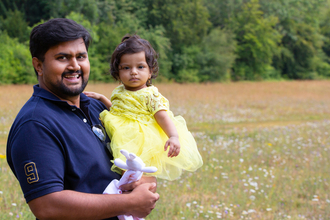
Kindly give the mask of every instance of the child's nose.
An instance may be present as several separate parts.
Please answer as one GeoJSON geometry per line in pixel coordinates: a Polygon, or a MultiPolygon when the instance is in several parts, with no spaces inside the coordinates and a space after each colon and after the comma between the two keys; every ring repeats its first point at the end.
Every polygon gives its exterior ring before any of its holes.
{"type": "Polygon", "coordinates": [[[137,68],[132,68],[131,74],[134,75],[138,74],[137,73],[137,68]]]}

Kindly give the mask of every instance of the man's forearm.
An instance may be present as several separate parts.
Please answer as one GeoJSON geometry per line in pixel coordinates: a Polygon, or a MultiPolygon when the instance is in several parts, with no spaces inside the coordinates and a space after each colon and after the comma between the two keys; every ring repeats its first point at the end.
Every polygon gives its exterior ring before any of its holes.
{"type": "Polygon", "coordinates": [[[98,195],[82,193],[77,192],[68,190],[57,192],[46,195],[33,200],[28,203],[31,209],[35,216],[39,219],[102,219],[117,216],[125,213],[125,204],[124,200],[127,195],[98,195]]]}
{"type": "Polygon", "coordinates": [[[150,213],[159,197],[157,193],[155,194],[148,190],[150,189],[152,184],[143,184],[131,193],[127,194],[112,195],[92,194],[82,193],[69,190],[64,190],[46,195],[33,200],[28,203],[35,216],[39,219],[91,219],[91,220],[107,218],[125,214],[128,215],[135,215],[139,217],[144,217],[150,213]]]}

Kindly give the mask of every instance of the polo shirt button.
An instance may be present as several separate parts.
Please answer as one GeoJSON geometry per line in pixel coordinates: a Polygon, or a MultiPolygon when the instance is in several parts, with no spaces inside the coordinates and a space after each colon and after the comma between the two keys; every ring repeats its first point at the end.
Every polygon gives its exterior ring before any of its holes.
{"type": "Polygon", "coordinates": [[[87,119],[84,118],[83,121],[85,123],[87,123],[87,119]]]}
{"type": "Polygon", "coordinates": [[[75,111],[76,109],[77,108],[72,108],[72,111],[75,111]]]}

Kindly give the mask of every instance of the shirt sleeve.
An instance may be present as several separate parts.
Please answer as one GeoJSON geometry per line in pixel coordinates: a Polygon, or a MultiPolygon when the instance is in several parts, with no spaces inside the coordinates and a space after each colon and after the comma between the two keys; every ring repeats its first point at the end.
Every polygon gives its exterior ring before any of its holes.
{"type": "Polygon", "coordinates": [[[47,194],[63,190],[64,186],[65,158],[61,144],[54,134],[42,124],[36,121],[28,121],[19,128],[12,142],[11,155],[15,176],[16,175],[20,183],[25,198],[27,202],[47,194]]]}
{"type": "Polygon", "coordinates": [[[157,91],[155,90],[151,90],[151,92],[146,95],[146,104],[148,109],[152,114],[153,115],[159,111],[162,110],[169,110],[169,104],[168,100],[157,91]]]}

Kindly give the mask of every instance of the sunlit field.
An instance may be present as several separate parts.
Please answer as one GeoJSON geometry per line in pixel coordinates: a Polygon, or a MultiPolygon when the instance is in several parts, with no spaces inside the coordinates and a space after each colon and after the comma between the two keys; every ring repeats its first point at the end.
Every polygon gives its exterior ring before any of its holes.
{"type": "MultiPolygon", "coordinates": [[[[155,209],[146,219],[248,219],[330,219],[330,90],[330,81],[295,81],[293,82],[246,82],[222,84],[156,84],[162,94],[169,99],[171,109],[175,115],[182,115],[186,120],[189,128],[195,137],[204,162],[204,166],[194,173],[185,172],[179,180],[171,181],[158,180],[158,192],[161,197],[155,209]]],[[[18,111],[31,95],[33,86],[0,86],[0,219],[33,219],[17,181],[11,172],[5,160],[6,139],[11,125],[18,111]]],[[[96,84],[90,83],[87,89],[103,93],[109,96],[117,84],[96,84]]]]}

